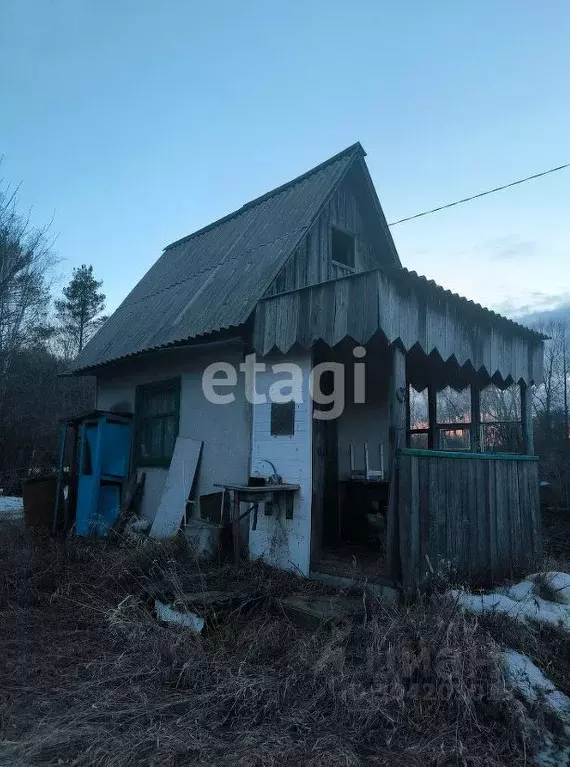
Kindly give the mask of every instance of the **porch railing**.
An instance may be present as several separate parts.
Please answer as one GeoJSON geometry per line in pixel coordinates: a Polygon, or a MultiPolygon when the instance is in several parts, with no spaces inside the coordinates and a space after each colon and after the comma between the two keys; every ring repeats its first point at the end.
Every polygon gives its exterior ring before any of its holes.
{"type": "Polygon", "coordinates": [[[412,449],[401,449],[397,455],[397,528],[400,573],[404,590],[413,591],[424,584],[432,576],[441,576],[486,585],[517,571],[532,569],[539,563],[541,555],[541,531],[538,490],[538,460],[535,456],[504,454],[489,454],[412,449]]]}

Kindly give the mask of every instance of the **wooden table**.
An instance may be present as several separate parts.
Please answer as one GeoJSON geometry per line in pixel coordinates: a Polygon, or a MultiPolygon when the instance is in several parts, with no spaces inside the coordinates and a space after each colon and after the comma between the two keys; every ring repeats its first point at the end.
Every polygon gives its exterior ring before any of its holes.
{"type": "Polygon", "coordinates": [[[259,503],[265,503],[265,516],[272,516],[274,505],[279,510],[283,501],[285,508],[285,519],[292,519],[294,508],[294,493],[300,491],[300,485],[284,483],[278,484],[254,486],[231,484],[224,485],[220,484],[215,485],[229,492],[231,497],[230,518],[232,529],[234,556],[235,562],[239,561],[240,551],[240,533],[239,529],[240,521],[252,512],[254,513],[252,529],[256,530],[259,503]],[[244,514],[240,515],[240,507],[243,502],[252,504],[244,514]]]}

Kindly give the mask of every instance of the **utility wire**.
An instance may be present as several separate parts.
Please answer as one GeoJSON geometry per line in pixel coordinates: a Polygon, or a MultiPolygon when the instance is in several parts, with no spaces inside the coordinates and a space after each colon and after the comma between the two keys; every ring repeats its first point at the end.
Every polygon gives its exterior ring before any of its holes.
{"type": "Polygon", "coordinates": [[[391,223],[387,226],[393,226],[449,208],[459,205],[490,194],[504,190],[509,188],[547,175],[570,167],[570,162],[566,164],[538,173],[502,186],[497,187],[465,198],[428,210],[411,216],[406,217],[391,223]]]}

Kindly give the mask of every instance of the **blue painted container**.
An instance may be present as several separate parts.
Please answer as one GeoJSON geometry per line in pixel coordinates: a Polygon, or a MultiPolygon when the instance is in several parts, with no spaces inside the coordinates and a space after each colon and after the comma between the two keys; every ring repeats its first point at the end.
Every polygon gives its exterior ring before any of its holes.
{"type": "Polygon", "coordinates": [[[110,413],[95,411],[83,419],[79,425],[79,465],[77,487],[76,518],[76,534],[83,536],[91,535],[98,536],[106,536],[119,517],[122,489],[129,472],[131,442],[132,438],[130,419],[110,413]]]}

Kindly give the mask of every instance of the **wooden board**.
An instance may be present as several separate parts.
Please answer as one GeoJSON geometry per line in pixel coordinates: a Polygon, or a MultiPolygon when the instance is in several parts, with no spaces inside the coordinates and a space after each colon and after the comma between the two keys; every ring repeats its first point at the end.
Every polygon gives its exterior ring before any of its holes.
{"type": "MultiPolygon", "coordinates": [[[[296,343],[308,350],[318,339],[333,347],[348,336],[359,344],[366,344],[380,330],[389,345],[400,344],[406,353],[415,347],[427,355],[436,352],[443,361],[450,361],[458,370],[468,363],[477,371],[486,371],[487,377],[499,376],[504,383],[510,380],[539,383],[542,379],[543,342],[539,335],[451,293],[419,276],[399,268],[384,267],[358,273],[265,298],[256,305],[253,346],[258,353],[265,355],[275,349],[286,354],[296,343]]],[[[529,440],[527,450],[531,452],[530,429],[526,429],[529,440]]]]}
{"type": "Polygon", "coordinates": [[[402,571],[402,584],[405,591],[412,594],[425,583],[430,565],[436,572],[450,564],[454,575],[459,581],[478,586],[497,582],[519,570],[532,571],[539,565],[541,554],[540,516],[537,496],[538,480],[538,461],[523,455],[506,455],[463,453],[403,449],[398,451],[397,480],[398,493],[397,512],[399,547],[402,571]]]}
{"type": "Polygon", "coordinates": [[[179,530],[185,511],[186,503],[194,481],[201,453],[203,442],[184,437],[178,436],[176,442],[164,489],[162,493],[158,509],[150,531],[150,536],[156,538],[165,538],[175,535],[179,530]]]}

